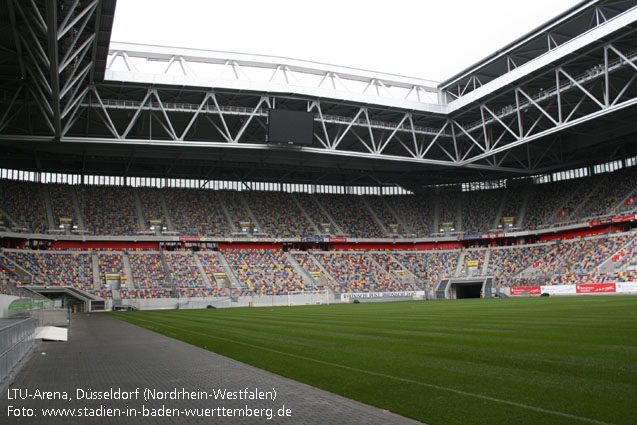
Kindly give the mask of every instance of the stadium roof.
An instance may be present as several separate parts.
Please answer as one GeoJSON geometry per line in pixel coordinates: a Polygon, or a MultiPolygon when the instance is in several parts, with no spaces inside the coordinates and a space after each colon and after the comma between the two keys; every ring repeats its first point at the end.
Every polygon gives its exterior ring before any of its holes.
{"type": "Polygon", "coordinates": [[[0,167],[69,173],[354,185],[396,184],[416,191],[423,185],[534,175],[634,155],[636,84],[637,32],[637,4],[631,0],[587,0],[438,86],[429,81],[284,58],[118,43],[108,48],[115,1],[36,1],[29,3],[5,0],[0,7],[1,49],[6,53],[0,66],[0,148],[3,152],[0,167]],[[267,144],[267,110],[274,107],[314,112],[315,130],[313,146],[305,147],[267,144]]]}

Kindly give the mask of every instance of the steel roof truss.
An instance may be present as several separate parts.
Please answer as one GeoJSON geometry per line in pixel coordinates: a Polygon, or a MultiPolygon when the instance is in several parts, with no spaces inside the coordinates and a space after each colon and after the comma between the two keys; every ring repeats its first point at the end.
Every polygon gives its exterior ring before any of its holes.
{"type": "Polygon", "coordinates": [[[107,128],[116,139],[120,139],[123,137],[119,135],[116,127],[111,119],[110,115],[105,107],[100,95],[96,88],[91,86],[91,91],[98,101],[100,106],[100,110],[102,111],[103,115],[98,114],[107,128]]]}
{"type": "Polygon", "coordinates": [[[11,100],[4,113],[0,119],[0,133],[4,129],[20,111],[22,107],[21,105],[12,115],[10,113],[12,109],[16,104],[19,96],[23,90],[23,85],[20,85],[11,100]]]}
{"type": "Polygon", "coordinates": [[[396,133],[400,127],[401,128],[404,122],[409,118],[410,118],[410,114],[406,113],[401,120],[394,130],[391,133],[382,145],[375,153],[382,154],[385,149],[389,143],[396,134],[396,133]]]}
{"type": "Polygon", "coordinates": [[[349,123],[346,128],[339,136],[334,142],[332,146],[331,145],[331,150],[335,150],[352,127],[352,126],[359,118],[364,109],[365,108],[359,108],[359,109],[356,115],[352,119],[349,123]]]}
{"type": "MultiPolygon", "coordinates": [[[[605,105],[601,102],[575,79],[568,73],[562,68],[559,68],[558,71],[562,74],[566,76],[571,82],[573,84],[577,87],[583,92],[592,100],[602,109],[604,109],[605,105]]],[[[555,124],[557,125],[558,124],[555,120],[555,124]]]]}
{"type": "Polygon", "coordinates": [[[239,130],[236,136],[232,139],[230,143],[239,143],[240,140],[248,126],[251,122],[253,118],[258,114],[259,109],[264,102],[271,108],[271,104],[269,98],[265,97],[261,97],[258,103],[252,111],[239,130]]]}

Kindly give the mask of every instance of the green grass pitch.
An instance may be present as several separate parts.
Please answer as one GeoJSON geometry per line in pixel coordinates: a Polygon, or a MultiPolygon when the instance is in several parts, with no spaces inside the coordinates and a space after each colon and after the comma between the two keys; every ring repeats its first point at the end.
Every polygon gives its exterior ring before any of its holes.
{"type": "Polygon", "coordinates": [[[371,303],[319,306],[112,313],[117,318],[296,380],[434,425],[507,424],[637,424],[637,297],[594,297],[471,300],[392,303],[371,303]]]}

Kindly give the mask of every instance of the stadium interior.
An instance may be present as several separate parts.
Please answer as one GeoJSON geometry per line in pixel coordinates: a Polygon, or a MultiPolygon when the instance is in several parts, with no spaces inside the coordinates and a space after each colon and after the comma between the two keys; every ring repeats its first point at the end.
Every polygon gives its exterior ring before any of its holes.
{"type": "Polygon", "coordinates": [[[277,386],[284,401],[311,412],[286,423],[411,423],[412,419],[434,424],[627,424],[634,420],[637,264],[637,0],[584,0],[443,82],[280,57],[111,41],[116,0],[0,0],[0,405],[11,407],[3,385],[72,388],[107,385],[140,387],[277,386]],[[36,345],[63,327],[68,344],[36,345]],[[28,361],[27,373],[15,374],[28,361]]]}
{"type": "Polygon", "coordinates": [[[208,75],[227,62],[215,52],[109,42],[115,7],[112,1],[89,2],[84,8],[70,1],[24,5],[10,0],[0,16],[6,30],[2,37],[7,56],[0,69],[3,83],[0,116],[0,224],[2,293],[16,294],[31,290],[79,311],[177,306],[188,300],[244,305],[265,296],[289,303],[297,294],[320,293],[334,302],[348,300],[343,294],[401,294],[407,298],[440,298],[536,295],[541,286],[633,283],[637,262],[633,251],[637,176],[636,124],[634,119],[636,34],[630,23],[635,11],[630,2],[602,1],[584,2],[443,83],[301,62],[281,65],[284,59],[237,54],[233,59],[234,77],[222,73],[211,88],[208,75]],[[350,86],[347,93],[323,83],[336,77],[350,86]],[[280,74],[297,80],[303,84],[285,85],[280,74]],[[259,81],[253,69],[270,76],[259,81]],[[318,86],[309,80],[321,76],[318,86]]]}

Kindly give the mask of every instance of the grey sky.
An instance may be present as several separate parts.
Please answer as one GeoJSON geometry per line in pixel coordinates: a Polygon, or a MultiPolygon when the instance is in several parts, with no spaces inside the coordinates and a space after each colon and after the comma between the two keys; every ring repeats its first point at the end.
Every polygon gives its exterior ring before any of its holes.
{"type": "Polygon", "coordinates": [[[488,0],[474,1],[458,0],[436,1],[396,0],[388,1],[366,0],[321,0],[312,2],[295,0],[244,1],[166,0],[118,0],[112,36],[112,41],[120,41],[289,57],[441,81],[448,78],[579,2],[575,0],[488,0]]]}

